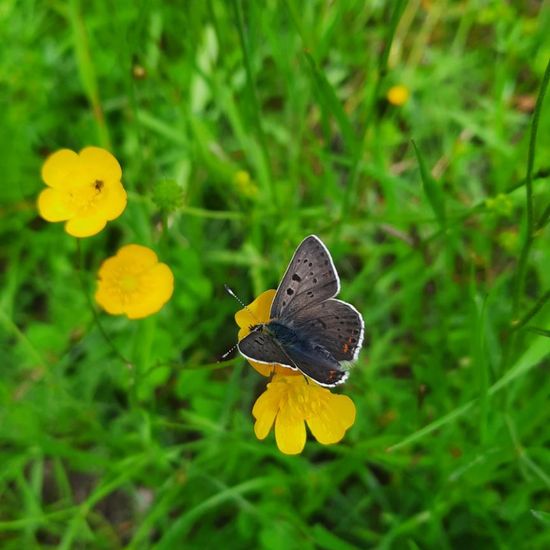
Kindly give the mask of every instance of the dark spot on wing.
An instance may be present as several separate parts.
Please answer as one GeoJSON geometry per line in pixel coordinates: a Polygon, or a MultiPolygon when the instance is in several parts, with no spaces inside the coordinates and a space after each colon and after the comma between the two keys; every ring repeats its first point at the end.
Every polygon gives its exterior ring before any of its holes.
{"type": "Polygon", "coordinates": [[[294,273],[292,276],[292,280],[297,282],[301,282],[302,279],[301,278],[298,274],[294,273]]]}
{"type": "Polygon", "coordinates": [[[294,292],[295,291],[291,288],[287,288],[287,290],[286,291],[289,296],[293,294],[294,292]]]}

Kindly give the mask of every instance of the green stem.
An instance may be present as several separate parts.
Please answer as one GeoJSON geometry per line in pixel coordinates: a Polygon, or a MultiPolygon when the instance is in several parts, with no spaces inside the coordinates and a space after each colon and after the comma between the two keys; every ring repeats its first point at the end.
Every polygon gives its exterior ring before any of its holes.
{"type": "Polygon", "coordinates": [[[550,60],[546,67],[532,120],[529,145],[525,185],[526,193],[526,233],[519,260],[514,292],[513,311],[512,318],[516,320],[519,309],[521,296],[523,292],[527,268],[527,264],[534,237],[533,195],[533,173],[538,127],[542,106],[550,78],[550,60]]]}
{"type": "Polygon", "coordinates": [[[541,310],[550,297],[550,290],[543,295],[531,309],[528,313],[524,315],[522,319],[513,326],[513,330],[518,330],[524,326],[528,322],[541,310]]]}

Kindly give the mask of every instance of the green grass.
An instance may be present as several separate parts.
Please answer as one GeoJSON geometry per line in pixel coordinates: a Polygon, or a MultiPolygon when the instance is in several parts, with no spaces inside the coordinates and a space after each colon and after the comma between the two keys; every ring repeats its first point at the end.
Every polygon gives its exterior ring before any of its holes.
{"type": "Polygon", "coordinates": [[[0,205],[0,546],[4,549],[62,548],[317,548],[328,550],[359,548],[550,548],[549,308],[550,99],[541,100],[548,78],[550,12],[534,3],[481,2],[246,1],[162,2],[46,2],[6,0],[0,7],[1,166],[0,205]],[[216,361],[236,340],[233,313],[241,307],[223,291],[226,282],[246,301],[277,284],[297,243],[313,232],[329,245],[342,279],[342,297],[360,308],[367,325],[366,346],[343,392],[354,400],[359,415],[341,444],[325,448],[310,439],[302,456],[288,457],[278,452],[272,435],[260,443],[254,438],[251,407],[267,382],[238,357],[220,365],[216,361]],[[121,162],[129,203],[125,213],[98,235],[80,242],[38,217],[34,201],[42,188],[39,169],[47,154],[65,146],[77,150],[87,145],[107,146],[121,162]],[[175,274],[175,295],[159,314],[141,321],[109,316],[90,306],[98,266],[122,245],[134,242],[153,247],[175,274]],[[152,199],[156,184],[168,179],[181,185],[184,204],[173,213],[160,212],[152,199]],[[392,84],[406,84],[412,95],[403,107],[390,106],[384,96],[392,84]],[[240,169],[249,172],[255,193],[246,194],[234,178],[240,169]]]}

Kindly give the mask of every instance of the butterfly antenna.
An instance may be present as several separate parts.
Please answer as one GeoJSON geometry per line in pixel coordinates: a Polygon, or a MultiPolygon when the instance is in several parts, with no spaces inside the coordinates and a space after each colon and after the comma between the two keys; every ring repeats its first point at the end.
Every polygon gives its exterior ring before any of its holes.
{"type": "Polygon", "coordinates": [[[222,355],[218,361],[219,362],[223,361],[237,348],[237,344],[235,344],[226,352],[222,355]]]}
{"type": "Polygon", "coordinates": [[[234,299],[236,299],[239,304],[254,317],[258,324],[261,324],[261,322],[257,317],[250,309],[235,293],[227,284],[224,284],[224,287],[227,293],[231,295],[234,299]]]}

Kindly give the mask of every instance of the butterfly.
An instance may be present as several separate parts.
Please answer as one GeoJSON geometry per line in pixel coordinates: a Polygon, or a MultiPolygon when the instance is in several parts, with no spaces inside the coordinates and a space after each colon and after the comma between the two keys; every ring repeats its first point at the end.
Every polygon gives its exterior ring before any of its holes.
{"type": "Polygon", "coordinates": [[[340,292],[340,281],[329,250],[317,236],[310,235],[298,246],[280,283],[271,306],[269,322],[252,325],[249,334],[238,342],[238,350],[246,359],[265,364],[278,364],[300,372],[322,386],[331,387],[346,381],[349,372],[342,365],[357,359],[364,339],[364,322],[360,313],[352,305],[334,298],[340,292]]]}

